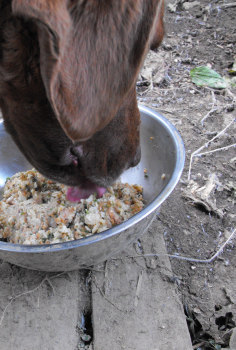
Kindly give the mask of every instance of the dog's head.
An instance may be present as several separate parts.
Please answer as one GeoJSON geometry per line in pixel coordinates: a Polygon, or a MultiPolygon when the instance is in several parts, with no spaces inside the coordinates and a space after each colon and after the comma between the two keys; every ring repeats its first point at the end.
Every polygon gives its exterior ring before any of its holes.
{"type": "Polygon", "coordinates": [[[135,85],[138,73],[149,48],[159,45],[163,35],[163,0],[50,0],[13,0],[8,20],[2,30],[2,57],[0,57],[0,105],[2,109],[6,127],[21,150],[36,169],[48,177],[69,185],[80,185],[89,181],[105,187],[114,181],[124,169],[137,164],[140,158],[139,139],[139,130],[140,118],[136,100],[135,85]]]}

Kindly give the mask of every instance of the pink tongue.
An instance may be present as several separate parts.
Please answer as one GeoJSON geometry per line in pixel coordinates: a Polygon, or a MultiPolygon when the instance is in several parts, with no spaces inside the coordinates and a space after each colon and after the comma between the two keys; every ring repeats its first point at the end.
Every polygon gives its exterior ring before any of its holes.
{"type": "Polygon", "coordinates": [[[102,187],[98,187],[98,186],[92,183],[88,183],[82,188],[76,187],[72,187],[68,188],[67,193],[67,200],[71,201],[72,202],[78,202],[82,199],[86,199],[92,194],[96,193],[99,198],[103,196],[103,195],[106,191],[106,189],[102,187]]]}

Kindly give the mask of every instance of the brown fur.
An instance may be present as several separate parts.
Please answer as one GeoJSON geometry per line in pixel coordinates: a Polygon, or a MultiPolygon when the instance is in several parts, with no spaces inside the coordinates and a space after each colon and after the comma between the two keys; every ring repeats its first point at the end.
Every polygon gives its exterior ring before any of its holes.
{"type": "Polygon", "coordinates": [[[110,184],[124,169],[137,163],[139,159],[139,113],[136,100],[135,85],[138,73],[149,48],[158,46],[163,36],[163,5],[161,0],[14,0],[0,0],[0,103],[6,128],[22,151],[34,167],[50,178],[71,185],[81,184],[88,179],[103,187],[110,184]]]}

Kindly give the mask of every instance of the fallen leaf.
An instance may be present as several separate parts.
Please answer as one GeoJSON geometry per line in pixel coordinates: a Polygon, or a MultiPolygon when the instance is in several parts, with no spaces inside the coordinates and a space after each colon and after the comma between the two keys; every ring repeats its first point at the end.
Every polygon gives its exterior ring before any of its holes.
{"type": "Polygon", "coordinates": [[[220,76],[217,72],[210,68],[206,66],[200,66],[190,70],[190,75],[192,79],[192,82],[199,86],[206,86],[219,89],[223,89],[227,87],[227,83],[224,78],[220,76]]]}

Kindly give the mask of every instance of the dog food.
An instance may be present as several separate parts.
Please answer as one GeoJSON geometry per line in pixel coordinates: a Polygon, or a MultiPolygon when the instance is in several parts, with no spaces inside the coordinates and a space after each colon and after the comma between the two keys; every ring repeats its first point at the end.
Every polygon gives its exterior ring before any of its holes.
{"type": "Polygon", "coordinates": [[[143,206],[142,187],[138,185],[133,185],[117,183],[107,189],[107,191],[101,198],[97,199],[95,194],[86,199],[82,199],[80,203],[72,203],[66,199],[67,186],[55,182],[47,179],[35,170],[29,170],[29,171],[18,173],[13,176],[6,182],[2,201],[0,201],[0,239],[13,243],[30,245],[41,244],[61,243],[67,241],[78,239],[106,230],[128,219],[135,214],[142,210],[143,206]]]}

